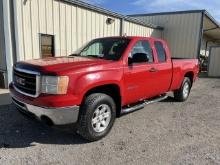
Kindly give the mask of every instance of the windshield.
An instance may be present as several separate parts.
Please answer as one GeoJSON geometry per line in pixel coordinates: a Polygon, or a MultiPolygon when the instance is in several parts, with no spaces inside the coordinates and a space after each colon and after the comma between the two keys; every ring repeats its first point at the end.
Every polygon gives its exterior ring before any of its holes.
{"type": "Polygon", "coordinates": [[[106,59],[107,60],[119,60],[124,52],[129,43],[130,40],[125,38],[103,38],[101,39],[96,39],[92,41],[75,53],[75,56],[89,57],[106,59]]]}

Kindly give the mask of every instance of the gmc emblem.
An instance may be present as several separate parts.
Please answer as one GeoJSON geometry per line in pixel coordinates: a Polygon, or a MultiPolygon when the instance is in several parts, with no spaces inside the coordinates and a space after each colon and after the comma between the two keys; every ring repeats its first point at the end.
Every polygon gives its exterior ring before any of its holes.
{"type": "Polygon", "coordinates": [[[16,76],[15,79],[16,83],[17,83],[24,86],[25,84],[25,79],[21,78],[16,76]]]}

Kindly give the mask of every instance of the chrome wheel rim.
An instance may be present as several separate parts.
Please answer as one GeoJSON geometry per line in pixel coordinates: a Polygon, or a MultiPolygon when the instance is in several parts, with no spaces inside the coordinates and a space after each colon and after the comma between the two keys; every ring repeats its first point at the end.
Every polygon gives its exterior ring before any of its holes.
{"type": "Polygon", "coordinates": [[[188,83],[185,83],[183,89],[183,94],[184,98],[188,97],[190,87],[188,83]]]}
{"type": "Polygon", "coordinates": [[[111,118],[111,109],[107,104],[103,104],[99,106],[98,107],[95,111],[94,111],[91,122],[92,126],[92,127],[94,130],[94,131],[99,133],[104,131],[108,126],[110,122],[111,118]]]}

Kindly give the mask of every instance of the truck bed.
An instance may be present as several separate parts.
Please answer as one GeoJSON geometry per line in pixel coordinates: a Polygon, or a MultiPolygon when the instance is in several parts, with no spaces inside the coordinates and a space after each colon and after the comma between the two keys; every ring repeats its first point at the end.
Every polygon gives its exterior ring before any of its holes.
{"type": "Polygon", "coordinates": [[[175,90],[180,88],[181,84],[182,81],[186,73],[190,72],[193,76],[195,78],[191,81],[194,81],[198,74],[198,59],[194,59],[178,58],[171,58],[172,63],[173,67],[173,76],[172,81],[171,90],[175,90]]]}

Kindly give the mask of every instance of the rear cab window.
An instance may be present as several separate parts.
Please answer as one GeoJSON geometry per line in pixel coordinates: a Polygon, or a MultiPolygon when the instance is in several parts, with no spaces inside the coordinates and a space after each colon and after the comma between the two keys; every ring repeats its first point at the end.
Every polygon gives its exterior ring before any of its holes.
{"type": "Polygon", "coordinates": [[[157,52],[158,62],[163,63],[161,62],[166,62],[167,58],[166,56],[166,52],[163,46],[163,43],[159,41],[155,41],[154,44],[155,44],[155,48],[157,52]]]}

